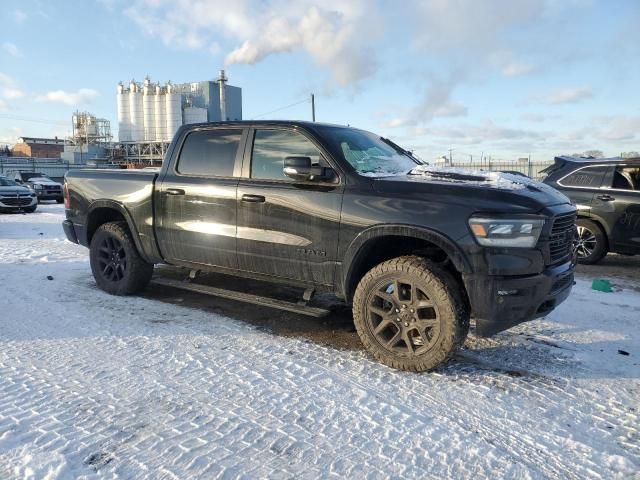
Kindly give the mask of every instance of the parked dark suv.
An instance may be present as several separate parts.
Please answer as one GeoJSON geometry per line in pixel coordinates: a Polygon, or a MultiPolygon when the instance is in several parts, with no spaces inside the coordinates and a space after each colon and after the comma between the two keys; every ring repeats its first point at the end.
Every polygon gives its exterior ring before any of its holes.
{"type": "Polygon", "coordinates": [[[43,173],[38,172],[14,170],[7,173],[7,176],[17,182],[18,184],[26,186],[33,189],[37,195],[38,201],[45,200],[54,200],[58,203],[63,203],[63,197],[62,184],[56,182],[43,173]]]}
{"type": "Polygon", "coordinates": [[[591,264],[598,262],[609,252],[630,255],[640,253],[640,158],[627,159],[619,158],[600,159],[567,157],[555,157],[555,163],[543,171],[549,175],[543,181],[569,196],[578,209],[576,254],[580,263],[591,264]]]}

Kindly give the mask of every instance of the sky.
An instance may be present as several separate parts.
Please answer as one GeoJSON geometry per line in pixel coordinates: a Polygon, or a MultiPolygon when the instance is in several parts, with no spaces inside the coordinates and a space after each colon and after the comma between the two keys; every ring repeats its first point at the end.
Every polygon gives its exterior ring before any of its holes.
{"type": "Polygon", "coordinates": [[[13,143],[18,136],[65,136],[70,134],[72,113],[79,109],[109,119],[117,139],[116,86],[119,81],[142,80],[148,75],[153,81],[181,83],[215,79],[223,67],[231,85],[242,87],[244,119],[311,119],[310,93],[316,94],[316,120],[359,127],[385,135],[428,161],[446,153],[458,161],[488,157],[507,160],[530,156],[535,160],[547,160],[556,155],[598,150],[609,156],[640,149],[640,0],[424,0],[420,1],[364,0],[116,0],[76,1],[0,0],[0,143],[13,143]]]}

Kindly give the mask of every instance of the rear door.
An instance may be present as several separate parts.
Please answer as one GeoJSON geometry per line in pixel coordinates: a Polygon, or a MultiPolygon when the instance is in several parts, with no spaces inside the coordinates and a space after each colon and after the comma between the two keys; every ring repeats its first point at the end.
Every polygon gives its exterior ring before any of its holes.
{"type": "Polygon", "coordinates": [[[627,251],[631,253],[640,251],[640,165],[628,164],[620,164],[611,168],[605,178],[601,191],[595,195],[593,202],[593,209],[598,211],[599,215],[603,217],[611,228],[610,239],[614,251],[627,251]]]}
{"type": "Polygon", "coordinates": [[[560,179],[556,182],[562,187],[562,192],[569,197],[576,206],[578,213],[587,216],[592,216],[592,204],[594,197],[600,190],[604,178],[610,167],[606,165],[590,165],[585,167],[581,167],[560,179]]]}
{"type": "Polygon", "coordinates": [[[171,263],[182,264],[202,264],[235,269],[237,265],[236,250],[236,196],[246,132],[243,128],[223,127],[207,127],[187,132],[178,142],[177,160],[172,162],[158,188],[156,215],[157,224],[156,233],[160,249],[164,258],[171,263]]]}
{"type": "Polygon", "coordinates": [[[328,156],[321,146],[305,133],[287,128],[261,128],[250,131],[242,177],[238,187],[238,229],[237,233],[238,265],[241,270],[260,274],[297,280],[307,283],[333,285],[336,261],[343,186],[338,175],[333,182],[296,182],[283,174],[283,161],[286,156],[309,156],[316,165],[335,168],[328,160],[328,156]]]}

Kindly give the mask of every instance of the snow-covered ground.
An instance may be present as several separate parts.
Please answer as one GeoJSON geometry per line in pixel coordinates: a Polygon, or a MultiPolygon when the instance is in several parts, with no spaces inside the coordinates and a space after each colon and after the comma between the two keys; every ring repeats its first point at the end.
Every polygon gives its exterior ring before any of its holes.
{"type": "Polygon", "coordinates": [[[569,300],[544,320],[533,321],[488,340],[471,337],[457,359],[432,374],[409,374],[385,368],[360,351],[344,351],[255,329],[242,321],[241,308],[235,320],[203,311],[141,298],[114,298],[97,289],[91,276],[86,249],[66,242],[60,226],[64,213],[60,205],[41,205],[34,215],[0,215],[0,478],[328,478],[637,478],[640,467],[640,292],[625,288],[609,294],[592,291],[587,279],[579,280],[569,300]]]}

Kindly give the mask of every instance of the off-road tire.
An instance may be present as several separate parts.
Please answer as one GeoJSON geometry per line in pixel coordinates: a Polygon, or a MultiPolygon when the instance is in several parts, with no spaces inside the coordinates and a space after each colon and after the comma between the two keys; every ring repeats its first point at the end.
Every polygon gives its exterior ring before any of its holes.
{"type": "Polygon", "coordinates": [[[578,231],[577,245],[578,255],[580,252],[580,234],[581,228],[583,233],[590,232],[592,235],[585,238],[583,234],[584,239],[593,237],[595,245],[592,249],[582,251],[591,251],[590,255],[577,256],[578,263],[590,265],[598,262],[608,253],[608,246],[606,234],[598,224],[588,219],[578,219],[576,223],[578,231]]]}
{"type": "MultiPolygon", "coordinates": [[[[445,270],[423,258],[414,256],[403,256],[386,261],[374,267],[360,281],[356,289],[353,301],[353,316],[356,329],[361,340],[367,351],[380,362],[393,368],[409,371],[421,372],[433,369],[447,360],[465,341],[469,328],[469,310],[463,298],[464,293],[455,278],[445,270]],[[380,338],[374,331],[382,325],[382,319],[376,327],[373,323],[378,313],[368,311],[376,306],[371,302],[380,301],[379,294],[388,295],[392,300],[382,302],[383,306],[394,303],[397,299],[395,294],[389,294],[379,288],[384,288],[385,282],[393,282],[399,280],[401,285],[419,286],[421,292],[415,296],[422,298],[428,297],[425,303],[431,302],[436,308],[436,320],[423,320],[435,322],[439,329],[437,336],[433,333],[429,344],[424,343],[416,349],[413,340],[407,338],[415,350],[405,352],[397,351],[384,346],[380,338]],[[427,350],[416,354],[419,349],[427,350]]],[[[397,318],[380,317],[389,324],[389,330],[396,328],[401,332],[405,332],[402,327],[405,323],[398,320],[402,314],[412,315],[402,308],[405,300],[401,300],[391,308],[391,316],[395,317],[397,311],[401,310],[397,318]]],[[[407,317],[409,329],[413,328],[412,319],[407,317]]],[[[415,330],[406,334],[415,335],[415,330]]]]}
{"type": "Polygon", "coordinates": [[[118,295],[131,295],[143,290],[148,284],[153,274],[153,265],[147,262],[141,258],[125,222],[110,222],[102,225],[97,229],[92,238],[90,248],[90,262],[93,275],[99,288],[111,294],[118,295]],[[119,264],[121,268],[110,266],[119,264]],[[118,262],[124,259],[123,266],[118,262]],[[104,266],[110,263],[109,267],[104,266]],[[113,252],[117,252],[116,256],[113,252]]]}

